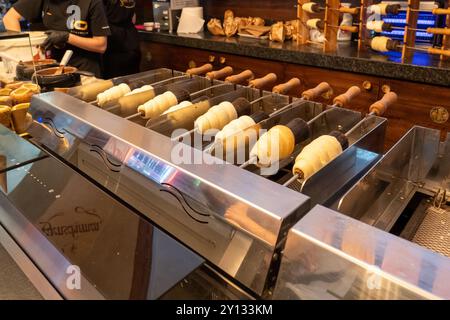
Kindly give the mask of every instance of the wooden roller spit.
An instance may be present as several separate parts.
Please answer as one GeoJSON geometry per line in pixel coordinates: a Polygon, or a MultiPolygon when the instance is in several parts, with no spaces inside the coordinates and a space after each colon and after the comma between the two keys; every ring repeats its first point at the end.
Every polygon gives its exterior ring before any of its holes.
{"type": "Polygon", "coordinates": [[[235,84],[241,84],[246,83],[251,80],[254,79],[254,73],[250,70],[246,70],[236,75],[228,76],[225,80],[225,82],[227,82],[235,84]]]}
{"type": "Polygon", "coordinates": [[[292,79],[285,83],[275,86],[272,91],[274,93],[281,94],[285,94],[288,92],[297,88],[300,88],[301,84],[301,83],[300,79],[296,78],[292,78],[292,79]]]}
{"type": "Polygon", "coordinates": [[[426,31],[427,33],[443,35],[450,35],[450,28],[427,28],[426,31]]]}
{"type": "Polygon", "coordinates": [[[371,105],[369,109],[370,113],[378,116],[382,116],[387,110],[388,107],[395,103],[396,103],[397,99],[398,99],[397,94],[391,91],[385,94],[382,99],[378,101],[371,105]]]}
{"type": "Polygon", "coordinates": [[[302,93],[302,98],[305,100],[311,101],[316,99],[320,96],[322,96],[327,99],[333,94],[333,90],[330,85],[326,82],[323,82],[314,88],[307,90],[302,93]]]}
{"type": "Polygon", "coordinates": [[[277,75],[274,73],[270,73],[268,74],[262,78],[254,79],[249,81],[249,87],[258,89],[262,89],[266,87],[269,87],[276,83],[277,79],[277,75]]]}
{"type": "Polygon", "coordinates": [[[433,54],[442,55],[448,57],[450,57],[450,48],[449,50],[436,48],[428,48],[427,51],[428,53],[433,54]]]}
{"type": "Polygon", "coordinates": [[[233,68],[229,66],[228,66],[216,71],[211,71],[206,74],[206,77],[212,80],[220,80],[232,75],[234,72],[233,68]]]}
{"type": "Polygon", "coordinates": [[[347,107],[350,102],[353,99],[361,93],[361,89],[357,86],[352,86],[352,87],[348,89],[345,93],[338,96],[334,98],[333,103],[335,106],[342,107],[347,107]]]}
{"type": "Polygon", "coordinates": [[[361,8],[354,8],[344,7],[345,6],[339,8],[339,10],[340,13],[346,13],[350,14],[355,15],[359,14],[359,9],[361,8]]]}
{"type": "Polygon", "coordinates": [[[202,75],[207,74],[207,73],[212,71],[213,70],[213,66],[210,64],[206,64],[204,65],[199,67],[188,69],[186,72],[186,74],[191,75],[202,75]]]}
{"type": "Polygon", "coordinates": [[[347,31],[353,33],[358,33],[359,31],[359,27],[357,26],[348,26],[342,25],[344,26],[339,26],[340,29],[344,31],[347,31]]]}
{"type": "Polygon", "coordinates": [[[450,8],[445,9],[443,8],[435,8],[432,10],[432,14],[439,15],[450,15],[450,8]]]}

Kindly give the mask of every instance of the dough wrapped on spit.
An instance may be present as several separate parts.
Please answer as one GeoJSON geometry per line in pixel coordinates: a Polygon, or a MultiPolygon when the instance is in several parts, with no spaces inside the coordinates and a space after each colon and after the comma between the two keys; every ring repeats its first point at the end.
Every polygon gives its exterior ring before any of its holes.
{"type": "Polygon", "coordinates": [[[261,111],[258,111],[249,116],[244,115],[226,125],[221,131],[216,134],[214,142],[211,149],[207,149],[209,152],[214,153],[215,157],[226,159],[223,157],[226,157],[228,161],[239,161],[241,155],[243,158],[248,153],[248,149],[252,142],[259,138],[260,127],[259,123],[268,118],[267,114],[261,111]],[[233,160],[229,157],[233,157],[233,160]]]}
{"type": "Polygon", "coordinates": [[[309,138],[310,136],[310,129],[307,123],[302,118],[295,118],[286,125],[278,125],[271,128],[268,132],[264,133],[253,147],[250,153],[250,159],[256,159],[256,165],[260,167],[269,167],[275,163],[288,158],[294,151],[295,145],[309,138]]]}
{"type": "Polygon", "coordinates": [[[268,118],[268,117],[263,111],[259,111],[249,116],[245,115],[238,118],[234,120],[229,123],[221,130],[215,135],[215,142],[222,142],[226,139],[238,133],[243,131],[248,128],[268,118]]]}
{"type": "Polygon", "coordinates": [[[194,104],[190,101],[184,101],[180,103],[172,107],[171,107],[162,114],[165,115],[174,112],[178,111],[187,107],[189,107],[193,105],[194,104]]]}
{"type": "Polygon", "coordinates": [[[101,107],[103,108],[108,103],[118,99],[124,96],[132,91],[128,84],[123,83],[121,84],[113,87],[97,95],[97,104],[101,107]]]}
{"type": "Polygon", "coordinates": [[[69,89],[68,94],[73,96],[86,102],[90,102],[97,99],[97,95],[115,86],[112,80],[101,80],[93,83],[88,84],[72,88],[69,89]]]}
{"type": "Polygon", "coordinates": [[[247,99],[243,98],[239,98],[231,103],[226,101],[212,107],[208,112],[201,116],[195,121],[194,126],[197,132],[202,133],[202,134],[209,130],[214,129],[221,130],[228,124],[232,121],[243,115],[249,114],[251,105],[247,99]]]}
{"type": "Polygon", "coordinates": [[[303,179],[305,180],[309,178],[320,170],[341,154],[348,146],[348,140],[345,134],[338,131],[334,131],[327,135],[321,136],[305,147],[297,157],[293,169],[293,174],[298,175],[299,179],[303,179]]]}
{"type": "Polygon", "coordinates": [[[151,100],[138,107],[138,110],[141,114],[144,119],[150,119],[158,117],[170,108],[186,100],[190,100],[190,94],[188,91],[180,89],[175,89],[171,91],[167,91],[162,94],[157,96],[151,100]]]}

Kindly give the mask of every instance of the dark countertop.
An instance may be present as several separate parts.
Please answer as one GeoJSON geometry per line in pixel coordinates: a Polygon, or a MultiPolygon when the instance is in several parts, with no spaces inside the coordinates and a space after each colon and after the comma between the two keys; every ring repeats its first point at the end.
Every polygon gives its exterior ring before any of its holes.
{"type": "Polygon", "coordinates": [[[140,31],[142,40],[187,47],[258,58],[277,61],[325,68],[396,79],[446,86],[450,86],[450,61],[444,62],[439,60],[439,57],[420,52],[415,53],[414,57],[407,63],[401,63],[401,52],[382,54],[371,52],[358,52],[356,43],[341,43],[336,53],[323,53],[319,48],[308,45],[298,45],[290,41],[283,43],[276,43],[270,41],[239,37],[228,38],[209,35],[211,34],[180,35],[161,32],[152,32],[140,31]]]}

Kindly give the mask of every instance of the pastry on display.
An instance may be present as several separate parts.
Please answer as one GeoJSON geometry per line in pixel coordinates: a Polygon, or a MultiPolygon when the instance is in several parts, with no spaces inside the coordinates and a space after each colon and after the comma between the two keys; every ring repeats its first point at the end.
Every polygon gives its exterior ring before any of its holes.
{"type": "Polygon", "coordinates": [[[28,129],[32,122],[32,117],[28,112],[30,105],[29,103],[23,103],[21,104],[15,105],[15,106],[11,108],[11,118],[13,127],[17,134],[25,133],[27,129],[28,129]]]}
{"type": "Polygon", "coordinates": [[[286,28],[283,22],[280,22],[273,24],[270,31],[269,38],[272,41],[280,42],[284,42],[286,39],[286,28]]]}
{"type": "Polygon", "coordinates": [[[138,113],[139,111],[144,119],[152,119],[157,117],[161,115],[170,108],[182,102],[190,99],[190,94],[185,90],[173,90],[169,91],[157,96],[151,100],[138,107],[138,113]]]}
{"type": "Polygon", "coordinates": [[[11,126],[11,107],[3,105],[0,105],[0,124],[8,128],[12,127],[11,126]]]}
{"type": "Polygon", "coordinates": [[[225,36],[225,33],[220,20],[218,19],[213,18],[208,22],[207,27],[210,33],[217,36],[225,36]]]}

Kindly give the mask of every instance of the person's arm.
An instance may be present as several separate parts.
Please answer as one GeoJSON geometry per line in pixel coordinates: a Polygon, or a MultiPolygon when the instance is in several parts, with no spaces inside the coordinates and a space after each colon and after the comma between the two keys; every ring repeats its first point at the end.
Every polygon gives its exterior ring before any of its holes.
{"type": "Polygon", "coordinates": [[[11,8],[5,15],[3,19],[3,22],[6,30],[11,31],[15,31],[20,32],[21,30],[20,21],[22,17],[14,8],[11,8]]]}
{"type": "Polygon", "coordinates": [[[82,37],[72,34],[69,35],[68,43],[79,48],[89,51],[103,54],[106,50],[107,46],[107,37],[105,36],[95,36],[91,38],[86,38],[82,37]]]}

